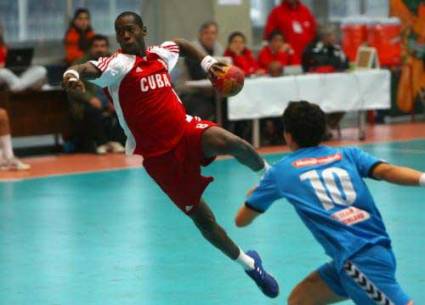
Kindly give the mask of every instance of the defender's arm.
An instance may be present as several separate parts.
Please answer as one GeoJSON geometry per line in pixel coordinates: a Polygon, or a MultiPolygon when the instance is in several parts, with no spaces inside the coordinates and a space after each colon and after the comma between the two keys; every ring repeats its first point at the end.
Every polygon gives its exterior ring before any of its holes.
{"type": "Polygon", "coordinates": [[[387,181],[391,183],[402,185],[407,185],[416,186],[420,185],[425,187],[425,174],[413,169],[405,167],[397,166],[385,163],[381,163],[374,168],[372,172],[372,176],[378,179],[387,181]]]}
{"type": "Polygon", "coordinates": [[[244,204],[245,205],[242,205],[237,214],[235,218],[235,223],[237,227],[242,227],[247,226],[253,222],[261,213],[256,211],[244,204]]]}

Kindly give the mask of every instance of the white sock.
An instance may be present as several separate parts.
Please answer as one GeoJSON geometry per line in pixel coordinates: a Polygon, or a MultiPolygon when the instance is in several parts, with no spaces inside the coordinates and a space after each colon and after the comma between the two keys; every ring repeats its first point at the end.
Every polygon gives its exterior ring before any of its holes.
{"type": "Polygon", "coordinates": [[[255,269],[255,263],[254,259],[247,255],[245,253],[242,249],[240,249],[240,253],[237,259],[235,260],[246,270],[251,270],[255,269]]]}
{"type": "Polygon", "coordinates": [[[2,149],[3,155],[5,159],[10,159],[14,158],[14,154],[13,151],[11,137],[9,133],[8,135],[0,136],[0,149],[2,149]]]}

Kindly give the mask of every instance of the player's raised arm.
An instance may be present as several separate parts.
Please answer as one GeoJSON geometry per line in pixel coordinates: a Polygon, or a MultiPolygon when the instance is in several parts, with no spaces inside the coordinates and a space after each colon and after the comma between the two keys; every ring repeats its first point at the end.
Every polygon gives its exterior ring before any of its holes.
{"type": "Polygon", "coordinates": [[[373,169],[372,176],[378,179],[387,181],[391,183],[402,185],[406,185],[417,186],[419,185],[425,187],[425,174],[413,169],[405,167],[397,166],[386,163],[381,163],[373,169]]]}
{"type": "Polygon", "coordinates": [[[180,50],[180,54],[184,57],[188,57],[195,60],[199,62],[203,69],[213,77],[218,72],[223,71],[223,67],[227,65],[226,64],[218,62],[216,59],[206,53],[205,51],[198,48],[190,42],[184,39],[178,38],[172,40],[179,46],[180,50]]]}
{"type": "Polygon", "coordinates": [[[84,83],[80,79],[86,79],[84,80],[99,78],[102,72],[90,62],[85,62],[87,63],[72,66],[66,70],[63,76],[63,85],[64,89],[68,90],[72,90],[85,91],[84,83]]]}

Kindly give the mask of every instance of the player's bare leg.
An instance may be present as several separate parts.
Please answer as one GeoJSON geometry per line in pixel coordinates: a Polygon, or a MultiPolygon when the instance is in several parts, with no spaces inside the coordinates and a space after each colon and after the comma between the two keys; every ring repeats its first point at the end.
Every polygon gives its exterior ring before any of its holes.
{"type": "Polygon", "coordinates": [[[325,305],[337,303],[346,300],[346,299],[342,297],[335,294],[320,277],[319,273],[316,271],[309,275],[303,280],[293,289],[288,298],[287,305],[325,305]]]}
{"type": "Polygon", "coordinates": [[[202,141],[203,151],[206,158],[214,157],[215,156],[228,154],[233,156],[241,163],[256,172],[262,170],[265,166],[265,162],[256,151],[254,147],[244,140],[222,128],[213,126],[205,131],[202,136],[202,141]]]}
{"type": "Polygon", "coordinates": [[[221,226],[216,221],[214,214],[202,198],[199,205],[197,208],[190,216],[201,233],[210,243],[220,250],[231,259],[238,262],[243,267],[245,271],[255,282],[263,292],[266,295],[273,298],[279,294],[279,289],[277,281],[263,269],[261,259],[256,251],[249,251],[246,253],[239,248],[230,238],[221,226]]]}
{"type": "Polygon", "coordinates": [[[26,170],[30,169],[30,165],[23,162],[16,158],[14,154],[12,145],[11,136],[9,117],[6,111],[0,108],[0,170],[26,170]]]}
{"type": "Polygon", "coordinates": [[[206,239],[212,244],[226,255],[233,260],[237,259],[240,253],[239,247],[232,241],[224,230],[216,221],[215,217],[213,213],[206,203],[202,200],[197,208],[190,216],[204,237],[206,239]]]}

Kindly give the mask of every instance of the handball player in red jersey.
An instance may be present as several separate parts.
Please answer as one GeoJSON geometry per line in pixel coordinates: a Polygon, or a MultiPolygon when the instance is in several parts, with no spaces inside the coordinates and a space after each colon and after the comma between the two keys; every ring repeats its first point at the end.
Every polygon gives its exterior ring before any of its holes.
{"type": "Polygon", "coordinates": [[[258,155],[253,147],[245,141],[212,123],[186,114],[184,107],[171,84],[170,72],[176,64],[180,54],[198,60],[203,69],[212,77],[217,77],[223,69],[223,65],[185,40],[179,39],[165,42],[158,46],[146,47],[144,38],[147,32],[140,16],[133,12],[122,12],[115,21],[116,40],[122,48],[111,56],[71,67],[64,73],[63,85],[66,90],[85,90],[81,79],[88,80],[101,87],[105,88],[112,99],[121,125],[127,136],[126,152],[142,155],[144,159],[143,164],[147,172],[169,197],[177,207],[190,217],[205,238],[227,256],[241,265],[245,271],[255,282],[266,296],[275,297],[279,294],[278,282],[263,269],[261,259],[256,251],[243,251],[231,240],[223,229],[216,221],[214,215],[202,197],[204,190],[214,178],[201,176],[201,167],[209,164],[219,155],[228,154],[233,156],[240,162],[261,175],[269,168],[268,164],[258,155]]]}

